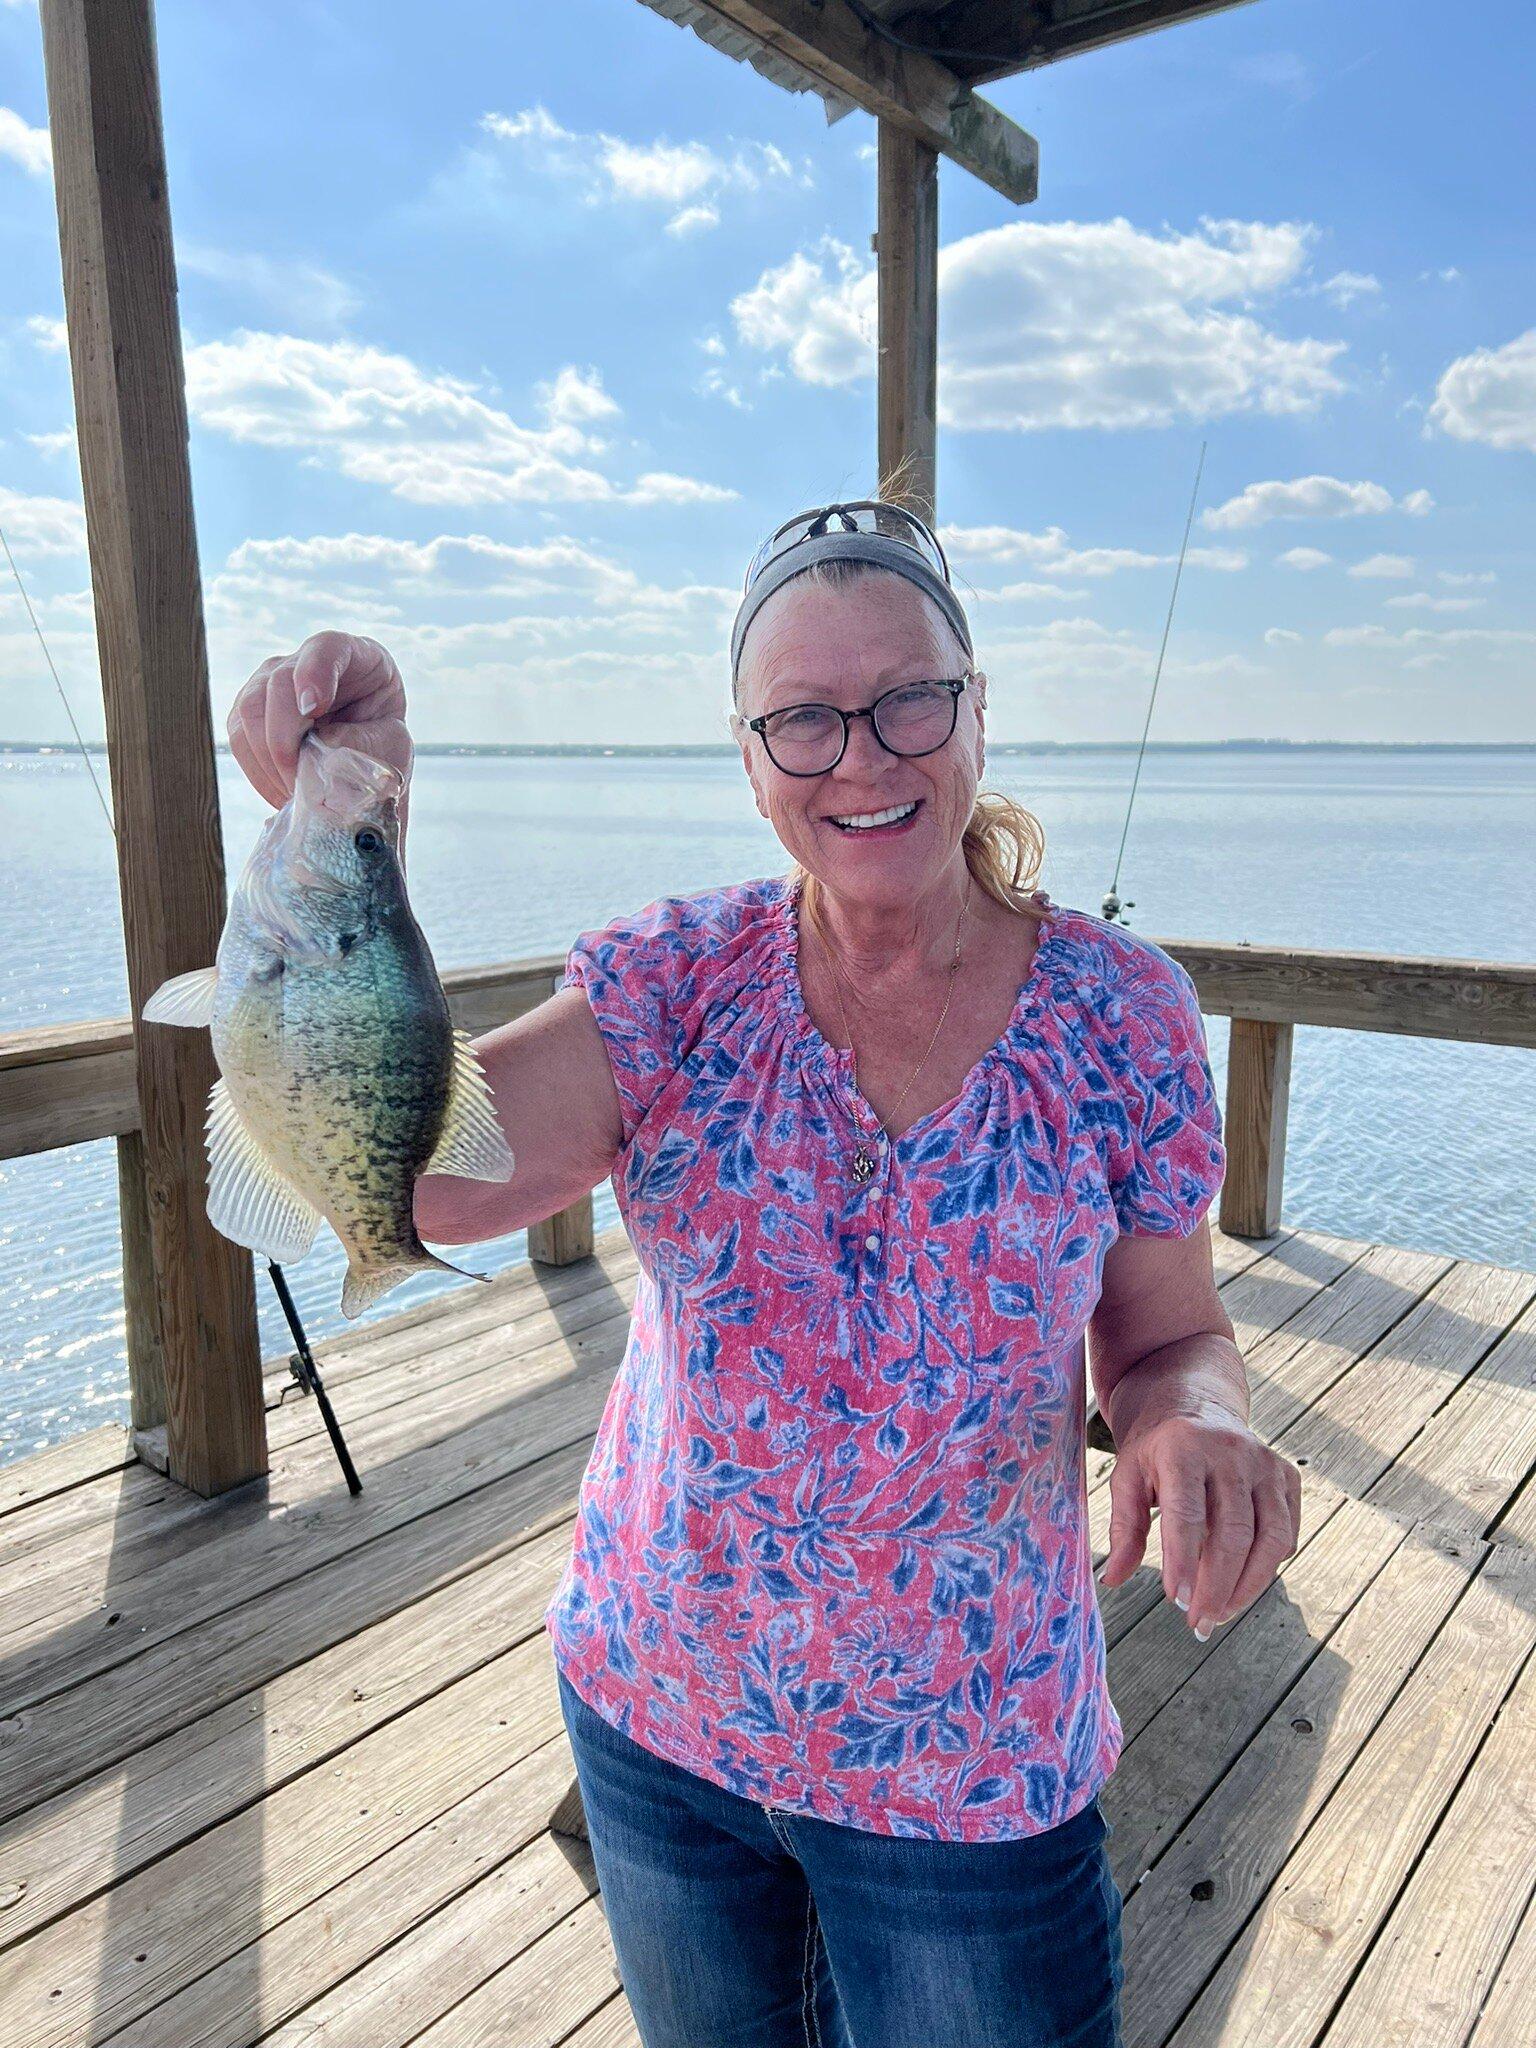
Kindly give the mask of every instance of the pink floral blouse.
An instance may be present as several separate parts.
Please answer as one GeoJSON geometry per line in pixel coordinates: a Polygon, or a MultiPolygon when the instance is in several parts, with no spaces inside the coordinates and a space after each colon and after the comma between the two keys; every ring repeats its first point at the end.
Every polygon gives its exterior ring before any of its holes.
{"type": "Polygon", "coordinates": [[[1100,1294],[1103,1256],[1120,1234],[1188,1235],[1219,1189],[1225,1160],[1201,1020],[1189,976],[1152,942],[1083,912],[1053,906],[1011,1020],[951,1101],[876,1147],[876,1172],[861,1186],[850,1171],[857,1138],[879,1128],[853,1088],[850,1054],[824,1041],[804,1009],[796,964],[798,894],[785,878],[767,878],[653,905],[578,938],[565,977],[589,997],[622,1100],[624,1146],[613,1182],[640,1269],[631,1333],[582,1484],[573,1553],[546,1615],[558,1667],[592,1708],[646,1749],[753,1801],[894,1835],[987,1843],[1058,1826],[1091,1800],[1118,1761],[1122,1730],[1107,1692],[1085,1503],[1085,1330],[1100,1294]]]}

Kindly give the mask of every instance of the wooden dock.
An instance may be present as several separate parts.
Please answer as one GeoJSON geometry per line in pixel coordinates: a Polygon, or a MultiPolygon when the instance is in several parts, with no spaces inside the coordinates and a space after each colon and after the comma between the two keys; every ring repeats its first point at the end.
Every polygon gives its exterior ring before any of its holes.
{"type": "MultiPolygon", "coordinates": [[[[27,2047],[237,2048],[618,2048],[635,2043],[584,1847],[547,1827],[572,1774],[541,1617],[569,1545],[575,1490],[625,1335],[635,1267],[627,1239],[612,1231],[591,1258],[558,1270],[526,1266],[320,1348],[321,1364],[365,1484],[350,1498],[315,1409],[276,1360],[267,1369],[271,1478],[204,1500],[133,1458],[127,1430],[104,1429],[0,1470],[0,2038],[27,2047]]],[[[1104,1798],[1127,1915],[1126,2048],[1530,2048],[1536,1951],[1536,1275],[1286,1230],[1256,1243],[1213,1234],[1224,1299],[1251,1368],[1255,1427],[1304,1468],[1304,1539],[1279,1585],[1202,1647],[1146,1570],[1103,1602],[1126,1755],[1104,1798]]],[[[1096,1555],[1105,1549],[1110,1457],[1089,1454],[1096,1555]]]]}

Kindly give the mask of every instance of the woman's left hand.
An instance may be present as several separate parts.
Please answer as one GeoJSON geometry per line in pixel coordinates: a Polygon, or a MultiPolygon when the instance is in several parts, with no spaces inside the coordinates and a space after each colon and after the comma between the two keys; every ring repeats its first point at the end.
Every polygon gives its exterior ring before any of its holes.
{"type": "Polygon", "coordinates": [[[1184,1611],[1199,1640],[1247,1608],[1275,1578],[1281,1562],[1297,1552],[1302,1484],[1298,1470],[1232,1415],[1201,1417],[1174,1414],[1159,1420],[1149,1418],[1118,1445],[1111,1481],[1110,1550],[1099,1576],[1101,1585],[1112,1588],[1128,1579],[1142,1561],[1154,1511],[1160,1518],[1163,1584],[1168,1597],[1184,1611]]]}

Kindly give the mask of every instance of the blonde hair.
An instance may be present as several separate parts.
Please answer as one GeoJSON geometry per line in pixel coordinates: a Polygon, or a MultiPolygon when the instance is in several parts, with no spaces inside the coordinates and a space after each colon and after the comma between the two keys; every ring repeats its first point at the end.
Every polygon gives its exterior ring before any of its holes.
{"type": "MultiPolygon", "coordinates": [[[[962,850],[969,873],[979,888],[1007,909],[1040,918],[1044,915],[1032,899],[1045,857],[1045,831],[1037,817],[1016,800],[997,790],[979,790],[962,839],[962,850]]],[[[796,578],[835,590],[863,577],[896,573],[867,562],[834,560],[814,564],[796,578]]],[[[817,917],[817,878],[796,861],[790,867],[790,879],[799,889],[803,906],[814,922],[817,917]]],[[[962,656],[969,657],[948,623],[934,606],[930,607],[962,656]]]]}

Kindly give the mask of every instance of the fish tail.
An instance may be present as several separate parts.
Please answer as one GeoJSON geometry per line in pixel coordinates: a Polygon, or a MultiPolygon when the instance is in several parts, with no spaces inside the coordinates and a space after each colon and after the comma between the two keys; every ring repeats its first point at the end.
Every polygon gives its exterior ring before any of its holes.
{"type": "Polygon", "coordinates": [[[341,1300],[342,1313],[349,1319],[359,1317],[394,1288],[415,1275],[430,1271],[446,1272],[468,1280],[487,1280],[489,1276],[470,1273],[451,1264],[423,1248],[418,1251],[383,1263],[370,1263],[354,1257],[350,1259],[341,1300]]]}

